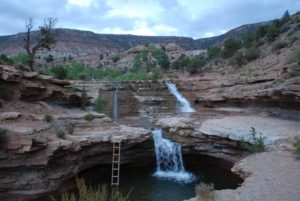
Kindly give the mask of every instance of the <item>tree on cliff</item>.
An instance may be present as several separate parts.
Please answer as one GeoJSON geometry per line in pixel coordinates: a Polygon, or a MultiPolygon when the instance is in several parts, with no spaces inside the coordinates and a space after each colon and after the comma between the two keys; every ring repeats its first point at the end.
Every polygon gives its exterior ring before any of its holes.
{"type": "Polygon", "coordinates": [[[33,69],[35,56],[38,50],[42,50],[44,49],[51,50],[50,45],[55,43],[54,31],[54,27],[58,19],[54,18],[48,18],[44,20],[44,25],[39,27],[39,31],[37,36],[34,41],[33,39],[32,32],[33,25],[33,21],[31,17],[26,24],[26,31],[24,39],[25,43],[24,47],[28,55],[29,62],[29,66],[33,72],[33,69]]]}

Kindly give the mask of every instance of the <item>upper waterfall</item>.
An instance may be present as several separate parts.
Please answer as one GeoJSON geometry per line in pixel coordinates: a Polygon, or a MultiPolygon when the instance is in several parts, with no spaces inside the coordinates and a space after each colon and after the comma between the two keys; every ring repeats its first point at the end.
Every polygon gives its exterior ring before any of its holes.
{"type": "Polygon", "coordinates": [[[176,85],[171,82],[172,81],[166,80],[165,82],[168,88],[169,92],[175,96],[178,102],[180,107],[180,111],[183,112],[195,112],[195,109],[192,108],[189,102],[177,89],[176,85]]]}

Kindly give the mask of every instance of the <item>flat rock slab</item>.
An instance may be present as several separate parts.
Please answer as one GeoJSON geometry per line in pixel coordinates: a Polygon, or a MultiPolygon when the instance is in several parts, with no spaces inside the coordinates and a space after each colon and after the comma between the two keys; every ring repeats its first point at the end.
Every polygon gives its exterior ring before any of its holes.
{"type": "Polygon", "coordinates": [[[11,120],[19,118],[21,115],[21,113],[17,112],[3,112],[5,113],[1,113],[0,116],[0,120],[11,120]]]}
{"type": "MultiPolygon", "coordinates": [[[[284,151],[273,151],[271,152],[266,152],[249,156],[236,164],[233,168],[233,172],[247,172],[250,176],[246,178],[242,185],[238,188],[234,190],[229,189],[227,190],[221,190],[215,191],[215,201],[286,201],[300,201],[300,190],[299,186],[300,180],[300,160],[295,159],[294,155],[290,152],[284,151]]],[[[202,199],[193,198],[187,201],[197,201],[202,199]]]]}
{"type": "Polygon", "coordinates": [[[255,128],[259,136],[260,132],[265,139],[265,143],[268,145],[274,144],[277,140],[283,140],[300,136],[300,125],[299,121],[278,119],[277,118],[254,116],[233,116],[229,117],[226,117],[214,119],[210,119],[203,122],[199,129],[200,132],[209,135],[215,135],[227,137],[234,140],[241,140],[243,137],[246,141],[251,142],[251,135],[250,131],[251,127],[255,128]]]}

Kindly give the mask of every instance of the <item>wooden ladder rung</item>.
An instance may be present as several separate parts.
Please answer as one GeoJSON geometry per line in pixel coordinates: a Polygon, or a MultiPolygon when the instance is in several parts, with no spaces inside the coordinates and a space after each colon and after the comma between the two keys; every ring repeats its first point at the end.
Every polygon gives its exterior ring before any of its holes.
{"type": "Polygon", "coordinates": [[[111,186],[118,186],[119,184],[120,167],[120,163],[121,147],[121,142],[113,142],[113,148],[112,165],[112,173],[111,182],[111,186]]]}

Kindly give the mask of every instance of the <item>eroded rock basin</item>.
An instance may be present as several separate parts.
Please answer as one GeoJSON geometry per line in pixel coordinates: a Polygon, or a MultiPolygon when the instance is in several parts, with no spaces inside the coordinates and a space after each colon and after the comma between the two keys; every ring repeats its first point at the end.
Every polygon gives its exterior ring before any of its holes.
{"type": "MultiPolygon", "coordinates": [[[[159,179],[153,176],[155,169],[155,165],[150,163],[148,166],[133,167],[129,167],[125,165],[121,168],[121,178],[119,187],[121,191],[126,192],[132,190],[130,198],[131,201],[155,201],[159,200],[170,201],[180,201],[195,196],[195,192],[194,189],[196,184],[201,182],[214,184],[216,189],[236,189],[243,180],[228,170],[217,167],[211,163],[204,157],[193,155],[185,155],[184,158],[186,170],[196,176],[195,181],[188,183],[180,183],[173,180],[159,179]],[[194,163],[188,163],[193,159],[194,163]]],[[[95,167],[85,171],[81,175],[89,184],[98,185],[105,183],[110,183],[110,168],[95,167]]],[[[142,165],[140,162],[135,165],[142,165]]]]}
{"type": "MultiPolygon", "coordinates": [[[[153,167],[154,155],[152,136],[148,128],[155,127],[161,127],[168,138],[181,143],[187,170],[191,164],[190,161],[198,161],[197,157],[202,157],[199,161],[205,161],[205,165],[219,166],[224,169],[233,171],[245,180],[240,187],[236,185],[230,188],[238,188],[234,190],[218,190],[229,188],[225,186],[216,188],[216,200],[250,200],[254,197],[258,200],[265,196],[269,200],[286,197],[291,201],[296,200],[300,197],[300,191],[297,187],[300,166],[299,161],[295,160],[292,151],[292,143],[295,136],[300,136],[299,132],[300,128],[297,120],[282,119],[265,113],[257,114],[250,113],[242,109],[221,109],[215,110],[208,109],[196,114],[165,114],[150,118],[150,123],[148,118],[132,117],[114,123],[104,115],[99,115],[91,122],[82,119],[84,115],[80,113],[72,114],[61,114],[54,117],[59,120],[67,120],[76,123],[74,134],[68,136],[64,139],[57,139],[48,124],[39,120],[38,115],[35,121],[26,118],[26,116],[17,117],[18,121],[5,120],[2,125],[8,128],[12,128],[16,133],[12,135],[13,143],[8,143],[10,152],[2,155],[2,159],[10,158],[10,163],[2,163],[1,175],[2,189],[9,190],[10,194],[6,192],[1,193],[1,200],[40,200],[40,196],[52,194],[58,190],[65,190],[61,187],[71,187],[75,178],[79,173],[99,165],[109,165],[111,161],[111,140],[113,136],[118,136],[124,140],[121,163],[125,166],[122,171],[128,173],[127,177],[134,177],[129,173],[137,171],[126,169],[127,166],[135,167],[145,163],[149,167],[153,167]],[[248,137],[250,127],[254,127],[267,138],[268,149],[266,153],[250,155],[239,146],[239,137],[248,137]],[[280,194],[264,193],[269,189],[277,189],[280,194]],[[26,122],[34,123],[34,130],[26,122]],[[46,157],[41,157],[40,153],[48,153],[46,157]],[[291,184],[281,187],[281,182],[291,184]],[[281,125],[280,129],[274,129],[276,125],[281,125]],[[211,160],[202,160],[203,156],[208,158],[211,160]],[[274,175],[278,175],[277,179],[271,179],[274,175]],[[23,177],[21,171],[28,176],[23,177]],[[267,164],[265,158],[270,158],[267,164]],[[248,190],[252,190],[251,194],[248,190]]],[[[190,186],[187,194],[180,192],[184,195],[183,200],[194,196],[194,187],[190,186]]],[[[214,172],[215,180],[227,180],[214,172]]],[[[154,169],[143,169],[145,174],[149,176],[154,169]]],[[[133,180],[125,186],[129,186],[140,181],[133,180]]],[[[137,175],[137,177],[145,178],[145,175],[137,175]]],[[[93,175],[102,175],[96,171],[93,175]]],[[[151,186],[151,174],[148,181],[151,186]]],[[[100,179],[98,183],[106,180],[100,179]]],[[[231,173],[230,180],[234,177],[231,173]]],[[[138,192],[143,192],[141,188],[138,192]]]]}
{"type": "MultiPolygon", "coordinates": [[[[234,190],[223,190],[215,192],[215,200],[228,201],[278,200],[299,200],[300,196],[300,190],[297,185],[300,181],[300,161],[296,159],[293,153],[293,146],[294,138],[300,136],[300,125],[298,119],[282,119],[280,116],[266,113],[253,113],[246,110],[242,111],[238,110],[232,114],[212,116],[206,120],[202,115],[192,115],[188,117],[174,116],[161,117],[155,123],[159,125],[168,133],[170,138],[181,142],[183,146],[183,150],[190,153],[195,152],[199,153],[234,162],[234,165],[231,170],[245,179],[241,186],[234,190]],[[237,152],[241,138],[251,141],[249,129],[253,126],[265,139],[267,149],[264,153],[246,154],[242,156],[237,152]]],[[[189,201],[195,201],[199,199],[197,197],[189,201]]]]}

